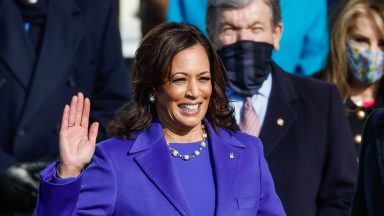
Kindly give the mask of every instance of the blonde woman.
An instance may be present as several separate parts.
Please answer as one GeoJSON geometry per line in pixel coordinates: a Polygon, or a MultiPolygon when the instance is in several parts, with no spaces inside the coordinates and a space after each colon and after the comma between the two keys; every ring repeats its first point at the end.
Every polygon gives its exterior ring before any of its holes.
{"type": "Polygon", "coordinates": [[[384,105],[383,77],[384,49],[384,2],[380,1],[364,0],[349,0],[345,4],[335,18],[331,32],[330,46],[330,53],[325,70],[315,75],[317,77],[333,83],[338,87],[343,97],[346,111],[350,124],[352,130],[357,151],[360,150],[362,127],[368,115],[375,109],[384,105]]]}

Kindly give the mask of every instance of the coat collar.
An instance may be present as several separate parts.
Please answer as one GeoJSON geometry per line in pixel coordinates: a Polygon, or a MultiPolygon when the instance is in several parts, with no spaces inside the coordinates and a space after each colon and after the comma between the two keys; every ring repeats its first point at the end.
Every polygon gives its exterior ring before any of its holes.
{"type": "Polygon", "coordinates": [[[21,14],[19,10],[13,0],[1,0],[0,5],[0,57],[14,74],[16,78],[24,89],[28,88],[34,64],[36,58],[35,54],[34,49],[27,34],[24,29],[24,25],[21,14]]]}
{"type": "Polygon", "coordinates": [[[268,104],[267,111],[263,125],[260,133],[260,137],[263,142],[265,151],[264,150],[266,158],[273,150],[286,134],[289,130],[289,129],[293,124],[297,117],[297,113],[294,108],[293,105],[294,102],[298,97],[295,89],[289,77],[290,75],[286,74],[277,65],[273,64],[272,71],[272,89],[268,104]]]}
{"type": "Polygon", "coordinates": [[[206,122],[210,136],[210,143],[212,148],[214,163],[213,165],[214,169],[216,188],[216,204],[215,214],[219,216],[222,215],[236,215],[237,205],[233,202],[235,198],[234,189],[235,189],[234,184],[236,175],[238,171],[239,163],[241,160],[243,151],[245,146],[231,134],[232,132],[219,128],[216,134],[211,126],[206,122]],[[232,154],[234,158],[230,158],[232,154]]]}
{"type": "MultiPolygon", "coordinates": [[[[149,128],[138,134],[128,154],[137,154],[134,158],[137,163],[148,177],[157,187],[162,193],[179,212],[182,215],[193,215],[193,212],[184,192],[172,159],[173,159],[166,145],[160,122],[154,121],[149,128]]],[[[219,128],[216,132],[211,125],[206,119],[204,120],[209,136],[209,142],[213,155],[213,162],[212,167],[214,171],[216,190],[216,198],[217,202],[216,209],[216,215],[233,215],[228,213],[234,211],[236,207],[233,202],[234,198],[233,185],[237,171],[238,164],[241,159],[242,151],[245,146],[232,136],[230,131],[219,128]],[[236,158],[230,159],[231,153],[236,158]]]]}

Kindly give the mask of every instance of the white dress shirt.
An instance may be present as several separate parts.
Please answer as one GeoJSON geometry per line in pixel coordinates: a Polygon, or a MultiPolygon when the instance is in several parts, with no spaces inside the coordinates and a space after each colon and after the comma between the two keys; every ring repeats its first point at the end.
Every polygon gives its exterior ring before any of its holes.
{"type": "MultiPolygon", "coordinates": [[[[268,104],[269,97],[271,92],[272,84],[272,76],[270,73],[265,81],[264,81],[257,94],[252,95],[252,104],[258,116],[260,125],[262,127],[266,113],[268,104]]],[[[230,88],[226,91],[230,101],[230,105],[234,106],[235,112],[235,118],[238,125],[240,123],[241,115],[241,111],[243,108],[245,96],[239,94],[235,92],[231,89],[230,88]]]]}

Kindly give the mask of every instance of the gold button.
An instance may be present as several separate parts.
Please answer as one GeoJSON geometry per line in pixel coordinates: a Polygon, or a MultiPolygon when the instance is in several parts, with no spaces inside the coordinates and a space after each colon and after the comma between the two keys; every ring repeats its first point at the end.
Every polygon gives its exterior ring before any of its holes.
{"type": "Polygon", "coordinates": [[[279,120],[278,118],[276,123],[278,124],[276,125],[283,126],[284,124],[284,119],[279,118],[279,120]]]}
{"type": "Polygon", "coordinates": [[[366,114],[363,110],[360,110],[356,112],[357,118],[361,120],[363,120],[365,118],[366,114]]]}
{"type": "Polygon", "coordinates": [[[354,137],[354,139],[355,143],[360,144],[361,144],[362,140],[362,138],[361,134],[356,134],[354,137]]]}

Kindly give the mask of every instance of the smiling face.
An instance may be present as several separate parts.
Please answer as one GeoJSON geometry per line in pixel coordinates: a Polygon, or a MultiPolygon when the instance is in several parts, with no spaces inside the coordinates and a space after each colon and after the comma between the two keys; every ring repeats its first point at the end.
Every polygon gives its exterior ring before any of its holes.
{"type": "Polygon", "coordinates": [[[164,127],[172,131],[177,132],[189,131],[194,128],[201,128],[201,122],[207,111],[210,99],[212,93],[212,89],[209,58],[203,46],[198,44],[183,50],[176,54],[172,62],[170,76],[155,94],[157,100],[156,105],[157,115],[163,126],[164,127]]]}
{"type": "Polygon", "coordinates": [[[246,6],[239,8],[221,8],[218,15],[218,23],[216,31],[212,36],[217,47],[218,48],[243,40],[249,40],[259,42],[265,42],[273,45],[275,50],[279,49],[279,43],[282,30],[282,24],[280,23],[275,26],[272,23],[272,9],[262,0],[254,0],[246,6]]]}

